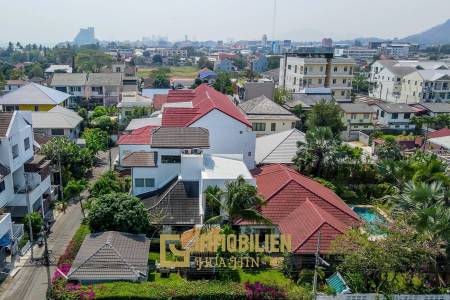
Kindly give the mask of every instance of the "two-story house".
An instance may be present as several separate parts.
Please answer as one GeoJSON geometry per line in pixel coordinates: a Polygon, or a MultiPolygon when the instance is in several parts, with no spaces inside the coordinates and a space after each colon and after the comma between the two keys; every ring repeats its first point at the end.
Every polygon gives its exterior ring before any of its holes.
{"type": "Polygon", "coordinates": [[[29,111],[47,111],[58,105],[67,106],[71,95],[63,92],[34,83],[28,83],[19,88],[0,97],[0,105],[2,105],[4,111],[12,111],[16,110],[29,111]]]}
{"type": "Polygon", "coordinates": [[[147,127],[133,131],[130,135],[123,136],[119,139],[120,163],[121,167],[131,169],[132,181],[132,193],[140,198],[151,214],[162,213],[161,223],[167,227],[175,227],[182,228],[203,224],[206,210],[206,202],[203,191],[209,186],[217,186],[223,189],[227,181],[234,180],[241,176],[248,182],[254,185],[254,180],[243,161],[243,154],[205,154],[210,148],[210,135],[208,129],[197,127],[147,127]]]}
{"type": "Polygon", "coordinates": [[[48,138],[54,137],[65,136],[70,139],[74,141],[79,137],[81,129],[81,125],[83,118],[78,115],[75,111],[60,106],[56,106],[47,112],[32,112],[32,125],[34,133],[48,138]]]}
{"type": "Polygon", "coordinates": [[[87,82],[86,93],[87,98],[91,101],[96,103],[100,105],[108,106],[115,105],[119,103],[120,95],[122,91],[122,73],[117,73],[93,73],[89,74],[87,82]]]}
{"type": "Polygon", "coordinates": [[[401,101],[405,103],[434,102],[450,102],[450,70],[442,70],[419,70],[407,75],[403,78],[401,94],[401,101]]]}
{"type": "Polygon", "coordinates": [[[239,107],[246,115],[248,119],[252,124],[252,127],[257,136],[280,132],[295,128],[296,124],[300,119],[283,107],[264,96],[260,96],[250,100],[240,103],[239,107]]]}
{"type": "Polygon", "coordinates": [[[365,103],[341,103],[339,105],[342,111],[342,123],[346,126],[348,131],[356,130],[357,131],[372,130],[375,128],[374,121],[376,113],[372,106],[365,103]]]}
{"type": "Polygon", "coordinates": [[[383,128],[391,129],[396,130],[412,130],[416,127],[414,124],[410,124],[410,119],[417,111],[407,104],[389,103],[377,103],[373,105],[376,112],[376,121],[377,125],[383,128]]]}
{"type": "Polygon", "coordinates": [[[55,89],[62,92],[70,94],[75,101],[80,101],[86,97],[86,93],[87,73],[55,73],[52,78],[50,86],[55,89]]]}

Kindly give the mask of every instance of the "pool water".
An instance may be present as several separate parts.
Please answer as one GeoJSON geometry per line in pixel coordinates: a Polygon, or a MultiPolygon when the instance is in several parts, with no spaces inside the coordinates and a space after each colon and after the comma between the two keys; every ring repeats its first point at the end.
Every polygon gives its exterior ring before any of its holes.
{"type": "Polygon", "coordinates": [[[354,212],[360,216],[363,220],[370,224],[379,223],[385,223],[385,218],[382,216],[372,208],[364,207],[353,207],[354,212]]]}

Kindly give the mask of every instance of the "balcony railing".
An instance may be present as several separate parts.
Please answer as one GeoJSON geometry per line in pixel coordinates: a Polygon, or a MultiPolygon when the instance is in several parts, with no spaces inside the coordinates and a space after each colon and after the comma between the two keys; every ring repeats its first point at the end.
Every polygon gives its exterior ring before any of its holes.
{"type": "Polygon", "coordinates": [[[12,224],[13,238],[14,240],[18,240],[23,237],[24,233],[24,224],[12,224]]]}

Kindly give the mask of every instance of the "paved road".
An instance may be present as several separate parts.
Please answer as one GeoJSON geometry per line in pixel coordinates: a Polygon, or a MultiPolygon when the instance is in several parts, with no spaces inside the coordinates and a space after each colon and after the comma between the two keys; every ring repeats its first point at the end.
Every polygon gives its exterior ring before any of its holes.
{"type": "MultiPolygon", "coordinates": [[[[36,300],[45,299],[47,288],[47,274],[46,267],[26,262],[23,268],[18,272],[14,278],[9,278],[0,285],[0,300],[36,300]]],[[[52,265],[50,268],[50,274],[52,275],[56,268],[55,264],[59,256],[63,254],[69,242],[81,223],[82,215],[80,206],[77,202],[76,204],[70,204],[65,214],[60,215],[52,227],[52,232],[49,236],[48,241],[49,249],[52,253],[52,265]]],[[[99,153],[100,160],[97,166],[93,169],[91,181],[93,181],[103,173],[109,169],[109,152],[99,153]]],[[[112,149],[112,158],[114,159],[117,154],[117,148],[112,149]]],[[[44,249],[38,249],[37,257],[44,249]]]]}

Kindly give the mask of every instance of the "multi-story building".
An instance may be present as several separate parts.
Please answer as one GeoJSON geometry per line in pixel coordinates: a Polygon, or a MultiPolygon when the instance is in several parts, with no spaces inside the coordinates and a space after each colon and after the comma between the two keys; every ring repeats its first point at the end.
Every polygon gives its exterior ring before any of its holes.
{"type": "Polygon", "coordinates": [[[170,57],[177,56],[181,57],[186,58],[188,57],[188,53],[186,49],[165,48],[147,48],[146,51],[151,55],[149,56],[159,55],[163,57],[170,57]]]}
{"type": "Polygon", "coordinates": [[[280,66],[280,85],[292,92],[299,92],[307,88],[330,88],[335,99],[338,100],[350,100],[353,76],[353,69],[355,65],[355,60],[348,58],[333,58],[333,52],[327,55],[312,55],[304,57],[301,57],[306,55],[287,54],[281,59],[280,66]]]}
{"type": "Polygon", "coordinates": [[[84,98],[86,93],[87,73],[55,73],[52,78],[50,86],[55,89],[62,92],[71,94],[74,100],[80,100],[84,98]]]}
{"type": "MultiPolygon", "coordinates": [[[[372,64],[369,76],[370,87],[369,94],[372,97],[384,100],[385,101],[397,103],[406,103],[406,98],[411,96],[402,95],[402,92],[406,92],[406,88],[402,85],[408,84],[408,80],[404,80],[406,76],[421,70],[434,70],[438,73],[437,71],[444,71],[448,69],[447,63],[436,61],[398,60],[378,60],[372,64]]],[[[414,93],[411,86],[411,94],[414,93]]]]}
{"type": "Polygon", "coordinates": [[[373,49],[361,47],[352,47],[350,48],[341,48],[343,49],[336,48],[334,53],[336,57],[347,57],[359,60],[364,60],[371,61],[379,54],[379,50],[377,49],[373,49]]]}
{"type": "Polygon", "coordinates": [[[374,121],[376,113],[374,109],[370,106],[364,103],[343,103],[339,105],[342,111],[342,120],[343,124],[347,127],[347,131],[351,131],[354,130],[358,131],[365,130],[369,131],[374,129],[374,121]]]}
{"type": "Polygon", "coordinates": [[[450,102],[450,70],[419,70],[405,76],[402,81],[401,97],[400,98],[401,102],[407,103],[430,102],[450,102]]]}
{"type": "Polygon", "coordinates": [[[416,125],[410,124],[410,120],[415,114],[417,111],[410,106],[406,104],[388,103],[382,103],[380,102],[373,105],[376,112],[376,123],[379,127],[388,129],[399,130],[413,130],[416,125]]]}
{"type": "Polygon", "coordinates": [[[381,53],[385,55],[390,56],[394,58],[407,58],[409,54],[409,52],[411,45],[409,44],[400,44],[385,43],[381,44],[381,53]]]}
{"type": "MultiPolygon", "coordinates": [[[[31,112],[26,112],[17,111],[13,112],[6,112],[0,113],[0,208],[4,208],[9,216],[0,215],[0,235],[3,229],[9,227],[2,222],[9,222],[22,219],[27,213],[34,212],[40,212],[45,220],[49,221],[53,218],[51,206],[52,196],[50,181],[50,161],[46,160],[44,156],[34,154],[33,145],[34,141],[31,123],[31,112]]],[[[18,235],[13,232],[11,241],[18,235]]],[[[14,225],[9,228],[14,231],[14,225]]]]}
{"type": "Polygon", "coordinates": [[[92,73],[88,76],[86,92],[86,97],[90,99],[90,101],[95,102],[101,105],[108,106],[115,105],[119,103],[120,95],[122,92],[122,78],[123,74],[114,72],[115,73],[92,73]]]}
{"type": "Polygon", "coordinates": [[[222,59],[224,60],[220,60],[214,61],[214,69],[215,71],[224,72],[231,72],[236,69],[235,68],[234,65],[232,61],[228,59],[222,59]]]}

